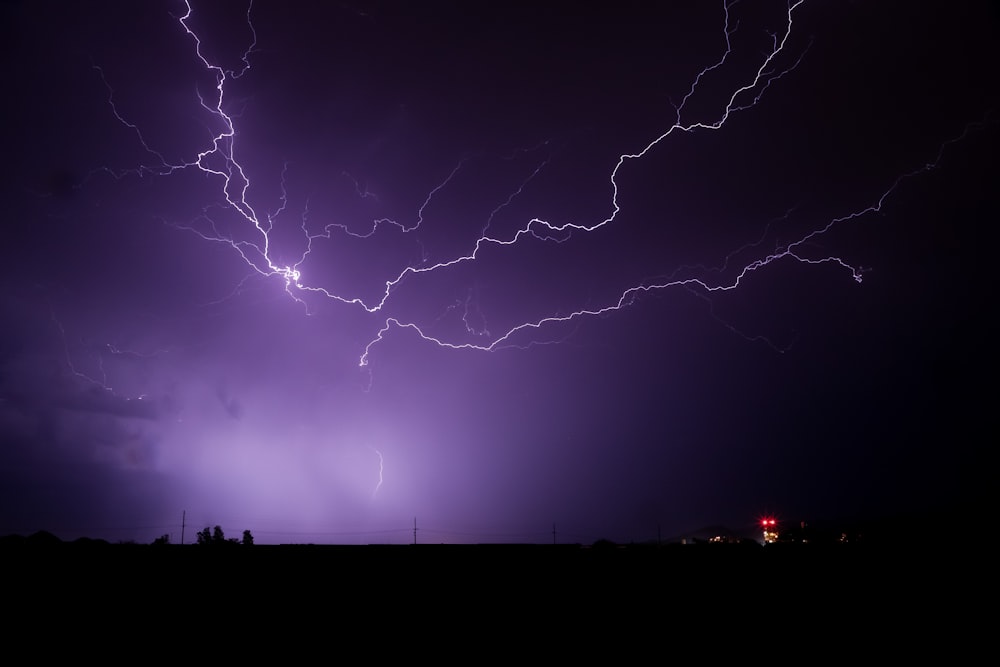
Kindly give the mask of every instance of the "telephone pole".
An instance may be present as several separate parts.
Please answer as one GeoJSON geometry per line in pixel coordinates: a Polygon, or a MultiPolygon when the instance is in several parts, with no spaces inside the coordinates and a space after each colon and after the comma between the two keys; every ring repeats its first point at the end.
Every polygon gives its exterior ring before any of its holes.
{"type": "Polygon", "coordinates": [[[182,524],[181,539],[180,544],[183,545],[184,543],[185,530],[186,516],[186,510],[182,510],[182,524]]]}

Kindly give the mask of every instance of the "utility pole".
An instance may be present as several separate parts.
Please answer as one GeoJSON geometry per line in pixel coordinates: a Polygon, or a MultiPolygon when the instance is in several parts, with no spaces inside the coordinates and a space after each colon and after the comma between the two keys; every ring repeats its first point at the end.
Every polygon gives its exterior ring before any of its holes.
{"type": "Polygon", "coordinates": [[[184,543],[185,530],[186,516],[186,510],[182,510],[182,522],[181,540],[180,542],[182,546],[184,543]]]}
{"type": "Polygon", "coordinates": [[[417,543],[417,526],[416,517],[414,517],[413,539],[413,544],[416,545],[417,543]]]}
{"type": "Polygon", "coordinates": [[[556,543],[556,525],[553,521],[552,528],[552,533],[553,545],[557,544],[556,543]]]}

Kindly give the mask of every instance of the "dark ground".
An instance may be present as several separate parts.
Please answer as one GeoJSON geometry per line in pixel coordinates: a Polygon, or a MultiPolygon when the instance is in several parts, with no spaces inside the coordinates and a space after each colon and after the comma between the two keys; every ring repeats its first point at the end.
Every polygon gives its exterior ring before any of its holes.
{"type": "MultiPolygon", "coordinates": [[[[588,545],[419,545],[367,546],[276,545],[160,546],[81,541],[66,543],[37,537],[3,539],[0,555],[8,575],[5,599],[8,637],[17,639],[44,626],[54,638],[87,627],[83,644],[71,644],[75,653],[107,655],[108,642],[141,641],[144,652],[197,651],[226,658],[270,648],[293,660],[315,659],[316,651],[347,647],[377,655],[459,653],[469,659],[535,656],[628,661],[681,657],[739,656],[764,650],[797,660],[868,659],[947,654],[956,660],[975,655],[986,634],[987,615],[977,612],[976,600],[990,595],[994,580],[992,551],[969,543],[805,545],[801,544],[588,545]]],[[[136,648],[122,647],[133,658],[136,648]]]]}

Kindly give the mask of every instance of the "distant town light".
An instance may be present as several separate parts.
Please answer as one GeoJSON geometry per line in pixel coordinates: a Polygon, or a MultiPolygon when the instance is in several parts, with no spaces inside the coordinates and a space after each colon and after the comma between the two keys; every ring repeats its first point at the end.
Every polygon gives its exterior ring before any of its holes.
{"type": "Polygon", "coordinates": [[[763,543],[768,544],[776,542],[778,538],[778,533],[776,527],[776,520],[772,518],[761,518],[761,524],[763,531],[763,543]]]}

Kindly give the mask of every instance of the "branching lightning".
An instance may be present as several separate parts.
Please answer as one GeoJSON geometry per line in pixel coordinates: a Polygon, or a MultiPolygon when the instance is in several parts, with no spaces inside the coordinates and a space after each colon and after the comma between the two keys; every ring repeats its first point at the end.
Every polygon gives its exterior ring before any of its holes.
{"type": "MultiPolygon", "coordinates": [[[[244,260],[253,275],[281,280],[286,293],[309,311],[308,294],[360,309],[379,318],[375,333],[361,349],[358,366],[368,366],[374,347],[394,328],[412,333],[427,343],[454,350],[490,351],[510,347],[525,347],[544,342],[543,328],[603,316],[628,307],[645,294],[676,288],[688,290],[700,296],[735,290],[754,273],[780,262],[835,266],[860,284],[866,269],[840,256],[814,253],[815,241],[835,228],[878,212],[903,181],[936,167],[947,143],[933,160],[894,179],[866,206],[820,222],[792,240],[764,250],[763,237],[726,255],[720,267],[695,274],[691,266],[668,277],[650,278],[627,287],[605,303],[531,319],[492,333],[486,325],[486,317],[467,300],[451,306],[462,311],[467,339],[453,339],[433,334],[412,319],[392,312],[393,297],[403,282],[477,261],[486,247],[502,250],[530,239],[559,244],[576,234],[586,234],[614,223],[622,210],[619,183],[627,164],[638,162],[664,146],[676,134],[721,131],[733,116],[757,106],[770,88],[801,64],[809,48],[789,54],[789,41],[803,0],[789,2],[781,30],[771,34],[770,50],[760,56],[759,66],[733,89],[711,120],[689,118],[688,102],[697,95],[706,76],[725,65],[733,54],[731,38],[738,28],[730,15],[735,3],[727,0],[722,5],[723,51],[717,60],[700,71],[675,107],[675,117],[668,127],[634,151],[621,153],[608,177],[611,191],[608,215],[591,222],[552,222],[535,216],[507,235],[490,232],[494,216],[521,196],[526,186],[549,165],[543,158],[514,191],[493,208],[487,220],[479,224],[480,234],[466,253],[431,262],[426,256],[384,279],[384,288],[374,300],[343,293],[311,281],[305,267],[317,244],[331,241],[336,233],[362,240],[370,238],[384,225],[406,235],[422,227],[426,207],[452,184],[467,163],[463,159],[427,195],[410,223],[379,217],[362,231],[341,222],[310,225],[308,206],[301,219],[301,252],[293,262],[277,261],[272,237],[276,218],[286,212],[288,200],[286,186],[287,164],[282,171],[280,205],[275,212],[262,215],[250,202],[251,178],[240,162],[237,126],[226,108],[227,82],[249,75],[258,37],[251,20],[252,2],[245,15],[253,39],[242,55],[240,69],[227,69],[209,59],[202,50],[202,39],[189,24],[195,11],[189,0],[184,1],[185,13],[176,18],[204,69],[214,77],[215,85],[211,98],[199,97],[200,106],[219,122],[221,128],[208,144],[186,161],[171,162],[147,142],[139,126],[118,111],[112,86],[95,64],[108,91],[107,99],[116,118],[133,132],[155,163],[132,171],[167,176],[182,170],[198,170],[218,183],[223,200],[204,207],[202,216],[188,223],[171,223],[177,228],[192,232],[208,242],[228,245],[244,260]],[[214,217],[218,210],[236,214],[246,226],[247,236],[238,239],[218,225],[214,217]],[[729,265],[748,253],[757,254],[737,268],[729,265]]],[[[344,171],[360,198],[375,198],[375,194],[344,171]]],[[[757,335],[747,339],[767,341],[757,335]]],[[[381,486],[382,457],[379,453],[381,486]]]]}

